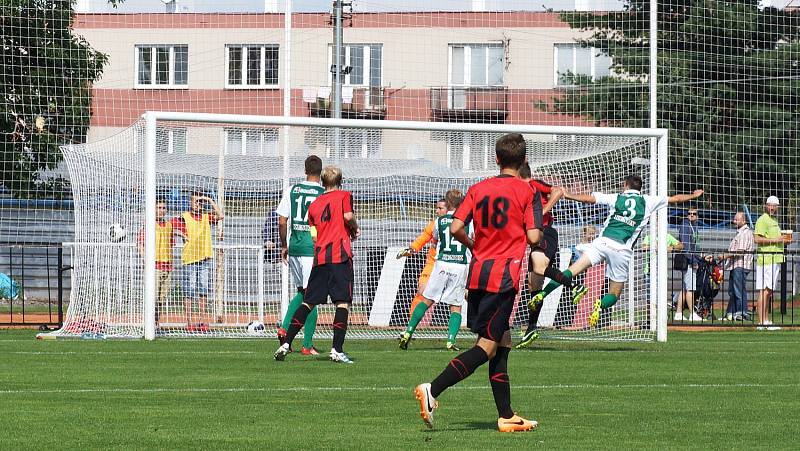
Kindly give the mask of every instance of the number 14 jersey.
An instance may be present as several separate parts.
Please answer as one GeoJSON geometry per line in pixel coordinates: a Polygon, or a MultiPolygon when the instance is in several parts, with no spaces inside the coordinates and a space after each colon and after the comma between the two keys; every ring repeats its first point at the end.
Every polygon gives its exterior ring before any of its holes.
{"type": "Polygon", "coordinates": [[[497,293],[515,289],[519,287],[520,268],[527,244],[526,231],[535,228],[541,229],[543,225],[535,223],[532,208],[534,192],[527,183],[511,175],[502,174],[477,183],[469,188],[464,200],[453,216],[468,225],[472,221],[475,240],[469,270],[467,288],[497,293]]]}

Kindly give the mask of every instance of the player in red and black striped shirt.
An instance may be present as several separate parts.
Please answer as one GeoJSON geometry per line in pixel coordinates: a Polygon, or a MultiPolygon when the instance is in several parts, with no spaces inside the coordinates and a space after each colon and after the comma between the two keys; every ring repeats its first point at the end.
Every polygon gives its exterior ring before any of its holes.
{"type": "Polygon", "coordinates": [[[533,212],[533,191],[518,176],[518,167],[526,161],[526,148],[524,138],[518,134],[507,134],[496,142],[496,160],[501,170],[500,175],[480,182],[470,188],[460,207],[456,210],[450,230],[452,236],[472,250],[468,281],[468,327],[480,337],[475,346],[453,359],[440,375],[430,382],[416,386],[415,393],[420,403],[420,413],[426,424],[432,428],[433,411],[438,405],[436,399],[444,390],[469,376],[484,363],[489,362],[489,379],[499,416],[498,429],[502,432],[527,431],[538,425],[513,413],[510,403],[510,389],[507,366],[511,343],[509,331],[509,321],[519,285],[520,268],[527,242],[534,246],[541,238],[541,225],[535,222],[533,212]],[[473,222],[474,241],[467,236],[464,225],[473,222]]]}
{"type": "MultiPolygon", "coordinates": [[[[530,185],[535,192],[534,207],[542,214],[543,236],[539,244],[531,249],[528,265],[528,284],[531,293],[536,293],[542,289],[544,277],[556,280],[568,289],[571,287],[571,278],[565,276],[555,267],[550,265],[555,261],[558,250],[558,232],[553,226],[552,208],[564,196],[564,191],[559,187],[554,187],[544,181],[531,178],[531,172],[529,164],[525,163],[520,166],[519,177],[530,185]]],[[[530,306],[529,321],[525,332],[515,349],[522,349],[538,338],[537,324],[543,305],[543,301],[530,306]]]]}
{"type": "Polygon", "coordinates": [[[342,181],[342,171],[333,165],[323,169],[320,177],[325,191],[312,202],[308,209],[308,223],[315,238],[313,266],[309,278],[303,303],[295,312],[286,335],[285,341],[275,353],[275,360],[284,360],[289,351],[292,341],[303,325],[313,306],[326,303],[329,296],[336,306],[333,323],[333,344],[330,354],[330,359],[335,362],[354,363],[343,351],[343,345],[346,333],[350,303],[352,302],[353,273],[351,239],[357,238],[360,233],[353,211],[351,193],[340,189],[342,181]]]}

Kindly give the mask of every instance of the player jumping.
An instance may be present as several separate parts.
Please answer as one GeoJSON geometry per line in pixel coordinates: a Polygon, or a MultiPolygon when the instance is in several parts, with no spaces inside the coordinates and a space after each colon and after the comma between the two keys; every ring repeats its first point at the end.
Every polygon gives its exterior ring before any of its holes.
{"type": "Polygon", "coordinates": [[[421,301],[414,309],[406,331],[400,336],[399,347],[405,351],[417,326],[431,306],[436,302],[443,302],[450,307],[450,315],[448,323],[448,338],[446,344],[446,350],[459,351],[455,344],[455,339],[461,325],[461,306],[463,302],[467,271],[470,255],[469,250],[450,235],[450,226],[453,221],[453,214],[460,205],[463,199],[462,191],[455,189],[450,189],[445,196],[447,212],[435,221],[433,232],[433,240],[435,252],[435,261],[430,278],[424,290],[421,301]]]}
{"type": "Polygon", "coordinates": [[[473,252],[468,277],[468,327],[479,336],[475,346],[455,357],[432,382],[418,385],[415,389],[415,395],[420,405],[420,413],[428,428],[433,426],[433,412],[438,406],[437,398],[448,388],[466,378],[485,363],[489,361],[489,379],[499,416],[497,423],[500,432],[528,431],[538,424],[514,414],[510,401],[510,386],[507,368],[511,343],[509,331],[509,321],[518,289],[521,263],[526,249],[526,239],[533,246],[541,239],[541,224],[536,224],[532,213],[533,193],[526,183],[517,178],[519,166],[526,161],[526,148],[524,138],[518,134],[507,134],[496,142],[496,161],[500,169],[500,175],[482,181],[470,187],[464,200],[454,214],[450,234],[473,252]],[[468,236],[465,224],[473,222],[474,240],[468,236]]]}
{"type": "MultiPolygon", "coordinates": [[[[596,192],[589,194],[573,194],[568,192],[564,194],[565,198],[588,204],[599,204],[608,206],[611,210],[605,222],[601,235],[590,243],[578,248],[583,252],[581,257],[561,274],[570,279],[596,264],[606,261],[606,277],[610,279],[608,292],[594,302],[593,310],[589,318],[589,326],[593,327],[597,325],[602,310],[612,307],[618,300],[628,276],[628,268],[633,255],[633,246],[652,214],[671,203],[682,203],[698,198],[704,193],[700,188],[691,194],[678,194],[667,197],[645,195],[641,194],[642,180],[639,175],[629,175],[624,180],[622,194],[607,194],[596,192]]],[[[554,280],[528,302],[532,305],[541,301],[560,284],[554,280]]],[[[574,304],[578,302],[588,290],[577,286],[572,292],[577,294],[573,299],[574,304]]]]}
{"type": "MultiPolygon", "coordinates": [[[[534,208],[541,208],[543,231],[543,237],[539,244],[531,249],[528,265],[528,281],[530,292],[535,293],[542,289],[545,276],[557,280],[569,286],[569,281],[561,276],[561,272],[550,264],[555,261],[558,250],[558,233],[553,224],[553,216],[551,212],[554,206],[563,196],[563,190],[559,187],[554,187],[541,180],[531,178],[531,170],[527,162],[520,166],[519,177],[528,183],[535,190],[534,208]]],[[[515,350],[525,348],[538,338],[537,324],[544,302],[540,302],[530,309],[528,326],[520,341],[515,347],[515,350]]]]}

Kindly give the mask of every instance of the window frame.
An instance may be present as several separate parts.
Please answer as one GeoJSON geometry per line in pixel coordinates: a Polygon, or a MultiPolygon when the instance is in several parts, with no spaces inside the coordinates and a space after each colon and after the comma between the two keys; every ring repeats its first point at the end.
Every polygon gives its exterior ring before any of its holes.
{"type": "Polygon", "coordinates": [[[134,89],[188,89],[189,85],[189,73],[188,69],[189,65],[189,57],[188,44],[134,44],[134,89]],[[160,48],[167,48],[169,51],[168,63],[169,83],[165,84],[156,84],[156,78],[157,70],[156,51],[160,48]],[[175,71],[176,67],[175,48],[186,48],[186,63],[187,71],[185,84],[175,84],[175,71]],[[150,49],[151,56],[150,83],[145,84],[140,82],[139,78],[140,72],[140,49],[150,49]]]}
{"type": "MultiPolygon", "coordinates": [[[[343,43],[343,47],[345,52],[344,61],[344,67],[350,66],[351,51],[351,47],[360,47],[363,49],[362,56],[362,84],[351,84],[351,74],[344,74],[343,86],[350,87],[359,88],[382,87],[384,78],[384,61],[383,44],[375,42],[367,43],[356,42],[352,43],[343,43]],[[376,86],[370,84],[371,79],[372,51],[373,46],[381,47],[380,70],[380,84],[376,86]]],[[[328,68],[330,69],[333,65],[333,44],[328,43],[328,68]]],[[[334,81],[333,74],[329,69],[328,77],[329,85],[333,86],[334,81]]]]}
{"type": "MultiPolygon", "coordinates": [[[[597,56],[597,52],[601,52],[599,48],[593,47],[583,47],[579,44],[574,42],[557,42],[553,44],[553,84],[554,88],[565,88],[574,87],[574,84],[567,84],[560,81],[561,76],[559,73],[559,51],[564,48],[569,47],[572,54],[572,62],[570,71],[576,75],[590,75],[592,81],[596,81],[598,77],[597,74],[597,63],[600,57],[597,56]],[[580,74],[576,71],[578,62],[576,49],[584,48],[589,49],[591,57],[590,62],[590,74],[580,74]]],[[[614,59],[606,55],[610,62],[609,69],[609,74],[612,73],[610,69],[614,59]]]]}
{"type": "Polygon", "coordinates": [[[253,43],[245,44],[226,44],[224,52],[224,88],[233,90],[240,89],[275,89],[279,88],[281,82],[280,65],[280,46],[276,43],[253,43]],[[258,47],[260,51],[259,84],[249,84],[247,73],[248,53],[247,49],[258,47]],[[241,84],[231,84],[229,76],[230,74],[230,51],[235,48],[242,49],[241,66],[241,84]],[[277,77],[275,83],[267,83],[267,64],[266,57],[268,49],[275,50],[277,55],[275,61],[278,66],[276,69],[277,77]]]}
{"type": "MultiPolygon", "coordinates": [[[[279,141],[279,136],[278,129],[251,129],[227,128],[224,129],[224,134],[223,155],[248,155],[247,151],[248,147],[247,145],[248,141],[247,132],[258,132],[259,136],[259,152],[254,156],[264,157],[279,156],[279,151],[278,147],[279,141]],[[239,139],[241,140],[241,149],[236,149],[230,148],[230,134],[235,132],[240,133],[239,139]],[[273,143],[274,153],[269,153],[265,152],[269,143],[273,143]]],[[[251,153],[250,156],[255,155],[251,153]]]]}
{"type": "MultiPolygon", "coordinates": [[[[188,127],[158,127],[156,130],[156,154],[188,154],[188,127]],[[159,132],[167,132],[167,151],[159,150],[158,139],[159,132]],[[176,145],[176,132],[180,132],[183,133],[183,139],[184,147],[181,152],[176,152],[175,143],[176,145]]],[[[134,145],[133,149],[135,154],[139,146],[140,140],[144,148],[145,134],[146,134],[145,129],[137,128],[134,134],[134,145]]]]}
{"type": "Polygon", "coordinates": [[[461,88],[502,87],[506,86],[505,66],[506,60],[505,50],[503,52],[502,66],[501,74],[502,78],[500,84],[489,84],[489,48],[499,48],[504,50],[504,44],[501,40],[495,42],[473,43],[448,43],[448,86],[461,88]],[[475,47],[482,47],[486,49],[484,60],[484,76],[487,83],[481,84],[472,84],[472,49],[475,47]],[[464,79],[464,83],[459,84],[453,83],[453,50],[458,47],[464,49],[464,65],[463,69],[464,79]]]}

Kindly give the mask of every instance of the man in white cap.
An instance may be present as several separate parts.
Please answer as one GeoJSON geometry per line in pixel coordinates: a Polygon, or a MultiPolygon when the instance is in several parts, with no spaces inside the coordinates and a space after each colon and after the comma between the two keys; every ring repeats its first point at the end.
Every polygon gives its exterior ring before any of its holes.
{"type": "Polygon", "coordinates": [[[779,199],[775,196],[769,196],[765,203],[765,213],[757,219],[755,226],[755,242],[758,246],[758,251],[756,267],[756,288],[759,292],[756,308],[759,323],[764,326],[771,326],[772,322],[769,318],[768,304],[771,300],[776,285],[781,263],[785,262],[784,245],[791,242],[791,235],[782,236],[781,229],[776,217],[779,207],[779,199]]]}

